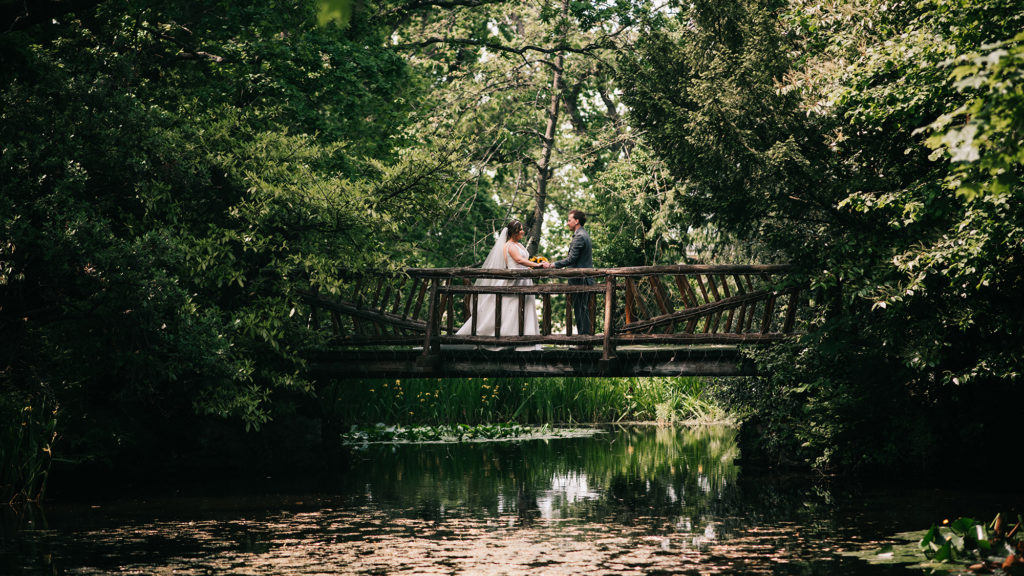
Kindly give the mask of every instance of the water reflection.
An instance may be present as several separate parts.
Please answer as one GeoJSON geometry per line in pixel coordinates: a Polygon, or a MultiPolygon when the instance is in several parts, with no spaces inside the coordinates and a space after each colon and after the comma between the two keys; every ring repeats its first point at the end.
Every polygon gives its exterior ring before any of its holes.
{"type": "Polygon", "coordinates": [[[837,496],[822,488],[779,476],[744,479],[738,467],[735,431],[728,428],[688,429],[641,427],[605,431],[592,437],[477,444],[370,446],[356,452],[350,465],[325,478],[317,493],[106,502],[98,507],[57,507],[34,525],[0,534],[0,574],[276,574],[719,574],[907,574],[901,567],[872,565],[839,553],[900,529],[892,520],[912,506],[917,510],[943,504],[933,491],[906,502],[890,494],[879,500],[862,494],[837,496]]]}
{"type": "Polygon", "coordinates": [[[416,509],[421,518],[439,520],[457,515],[491,516],[514,515],[522,519],[586,521],[614,517],[626,522],[638,515],[685,516],[692,520],[704,514],[709,504],[735,482],[738,473],[735,431],[727,427],[691,429],[667,427],[632,428],[603,432],[587,438],[559,439],[506,443],[477,443],[411,446],[371,445],[359,453],[360,461],[346,478],[342,492],[355,494],[360,490],[364,503],[373,502],[387,510],[416,509]]]}

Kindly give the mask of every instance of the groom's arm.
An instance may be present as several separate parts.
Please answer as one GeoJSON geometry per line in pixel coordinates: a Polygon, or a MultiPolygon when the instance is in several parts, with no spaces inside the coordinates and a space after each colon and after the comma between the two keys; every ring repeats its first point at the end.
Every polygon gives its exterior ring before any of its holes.
{"type": "Polygon", "coordinates": [[[585,244],[582,234],[580,234],[574,236],[571,242],[568,254],[566,258],[555,262],[553,265],[554,268],[562,268],[570,266],[575,266],[581,255],[585,244]]]}

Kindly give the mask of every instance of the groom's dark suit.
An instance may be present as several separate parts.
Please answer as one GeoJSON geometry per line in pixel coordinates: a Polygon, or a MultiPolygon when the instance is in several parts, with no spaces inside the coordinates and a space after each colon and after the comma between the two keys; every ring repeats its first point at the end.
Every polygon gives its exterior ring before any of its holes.
{"type": "MultiPolygon", "coordinates": [[[[591,239],[584,227],[580,225],[575,232],[570,244],[567,258],[552,263],[554,268],[593,268],[591,239]]],[[[573,298],[573,309],[576,321],[577,334],[592,334],[589,306],[590,296],[583,294],[575,294],[573,298]]],[[[595,283],[594,278],[569,279],[568,284],[573,285],[591,285],[595,283]]]]}

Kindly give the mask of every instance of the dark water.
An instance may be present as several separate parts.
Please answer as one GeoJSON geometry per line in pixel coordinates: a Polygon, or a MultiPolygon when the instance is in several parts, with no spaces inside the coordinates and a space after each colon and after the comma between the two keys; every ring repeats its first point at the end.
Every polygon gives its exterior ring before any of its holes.
{"type": "Polygon", "coordinates": [[[922,574],[922,569],[891,564],[873,564],[843,552],[876,549],[898,532],[922,529],[943,518],[967,515],[988,519],[1001,509],[1021,508],[1021,496],[938,490],[860,490],[828,482],[769,473],[743,474],[733,429],[725,428],[630,427],[579,438],[483,443],[368,446],[317,479],[263,493],[177,496],[173,498],[108,500],[80,503],[51,502],[45,510],[6,514],[0,541],[0,574],[263,574],[286,575],[353,574],[586,574],[591,575],[696,574],[922,574]]]}

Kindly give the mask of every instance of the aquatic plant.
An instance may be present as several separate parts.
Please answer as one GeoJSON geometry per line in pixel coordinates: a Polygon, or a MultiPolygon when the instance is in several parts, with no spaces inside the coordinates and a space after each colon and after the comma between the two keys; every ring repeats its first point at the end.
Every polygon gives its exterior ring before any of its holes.
{"type": "Polygon", "coordinates": [[[928,570],[932,574],[948,572],[1007,575],[1014,576],[1024,575],[1024,539],[1021,528],[1024,521],[1018,514],[1015,523],[1000,513],[987,525],[972,518],[960,517],[953,521],[943,520],[941,524],[934,524],[927,530],[898,534],[894,536],[899,542],[874,550],[865,549],[843,553],[877,564],[903,564],[928,570]]]}
{"type": "MultiPolygon", "coordinates": [[[[390,426],[381,423],[373,426],[363,426],[353,425],[350,431],[341,435],[341,439],[344,444],[356,444],[376,442],[452,442],[508,439],[521,439],[558,436],[578,435],[581,431],[552,428],[548,425],[538,426],[524,426],[516,424],[491,424],[471,426],[466,424],[410,427],[390,426]]],[[[589,434],[595,431],[585,431],[589,434]]]]}
{"type": "Polygon", "coordinates": [[[11,393],[0,396],[0,499],[10,503],[41,500],[44,495],[52,458],[52,447],[56,437],[58,409],[56,403],[49,394],[42,394],[36,397],[11,393]]]}
{"type": "Polygon", "coordinates": [[[981,561],[968,567],[970,571],[990,571],[997,568],[1004,570],[1012,569],[1014,573],[1024,573],[1024,540],[1021,536],[1022,517],[1018,514],[1016,523],[1011,527],[1001,514],[997,514],[994,520],[987,525],[974,519],[961,517],[952,522],[945,521],[940,525],[934,525],[927,531],[918,544],[922,552],[933,562],[952,562],[960,560],[981,561]]]}

